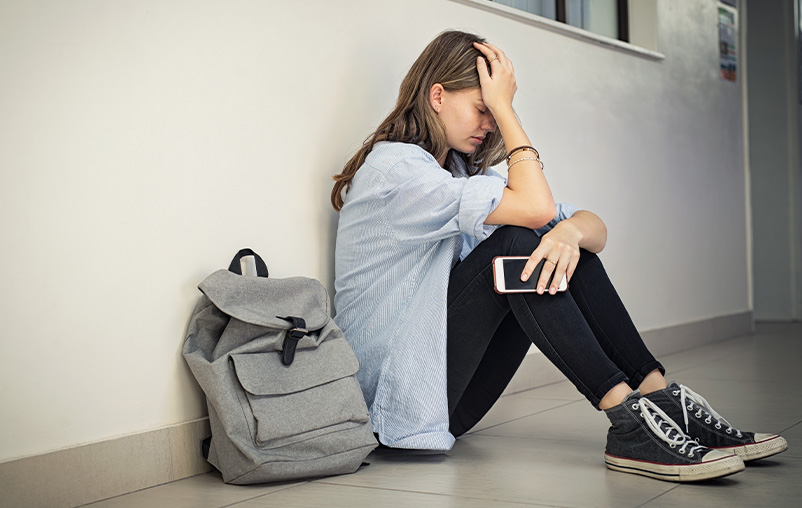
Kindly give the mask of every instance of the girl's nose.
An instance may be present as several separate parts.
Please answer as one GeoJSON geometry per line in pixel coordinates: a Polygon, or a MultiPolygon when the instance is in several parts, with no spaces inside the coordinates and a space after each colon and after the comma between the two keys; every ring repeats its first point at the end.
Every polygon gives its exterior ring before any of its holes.
{"type": "Polygon", "coordinates": [[[489,132],[495,132],[497,126],[494,117],[488,112],[485,116],[482,127],[485,130],[489,132]]]}

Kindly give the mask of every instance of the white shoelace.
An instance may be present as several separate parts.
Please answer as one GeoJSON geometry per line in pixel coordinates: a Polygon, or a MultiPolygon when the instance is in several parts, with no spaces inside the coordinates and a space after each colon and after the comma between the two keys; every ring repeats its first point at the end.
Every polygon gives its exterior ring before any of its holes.
{"type": "Polygon", "coordinates": [[[734,430],[738,438],[742,437],[741,431],[735,428],[725,419],[712,408],[705,398],[683,385],[680,385],[680,389],[672,392],[675,396],[679,395],[683,410],[684,420],[686,432],[689,432],[689,420],[688,411],[692,411],[694,402],[699,408],[695,415],[696,418],[700,419],[704,416],[703,412],[708,415],[704,420],[706,424],[711,424],[713,419],[716,419],[715,428],[720,430],[724,424],[727,426],[726,433],[731,435],[734,430]],[[692,403],[686,403],[689,399],[692,403]]]}
{"type": "Polygon", "coordinates": [[[633,409],[637,409],[640,405],[641,414],[649,427],[655,435],[668,444],[672,449],[680,445],[679,454],[685,454],[688,447],[688,457],[693,458],[695,452],[707,449],[686,435],[678,424],[674,421],[656,405],[646,398],[642,397],[632,405],[633,409]]]}

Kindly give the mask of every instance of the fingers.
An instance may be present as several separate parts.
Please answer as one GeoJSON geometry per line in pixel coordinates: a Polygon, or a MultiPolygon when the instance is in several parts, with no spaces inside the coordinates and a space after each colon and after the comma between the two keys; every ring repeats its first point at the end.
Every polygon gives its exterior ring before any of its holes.
{"type": "Polygon", "coordinates": [[[489,43],[484,43],[485,46],[491,50],[492,54],[491,59],[495,57],[502,65],[510,63],[508,59],[503,51],[497,47],[489,43]]]}
{"type": "Polygon", "coordinates": [[[540,248],[538,248],[530,255],[529,259],[525,265],[521,275],[521,280],[524,281],[528,280],[531,276],[538,264],[543,258],[543,253],[539,252],[540,248]]]}
{"type": "Polygon", "coordinates": [[[546,258],[546,261],[539,277],[538,284],[538,293],[541,294],[548,288],[548,292],[551,294],[555,294],[558,285],[562,278],[560,274],[565,272],[565,261],[559,259],[546,258]],[[551,284],[548,283],[551,277],[551,284]]]}
{"type": "Polygon", "coordinates": [[[478,49],[487,59],[489,63],[492,59],[496,59],[498,58],[495,51],[486,43],[482,43],[474,42],[473,45],[476,49],[478,49]]]}
{"type": "Polygon", "coordinates": [[[487,61],[492,67],[495,62],[502,66],[507,67],[512,71],[513,71],[512,63],[501,49],[489,43],[485,42],[486,43],[474,43],[474,47],[477,49],[486,57],[487,61]]]}
{"type": "Polygon", "coordinates": [[[553,295],[557,293],[563,279],[570,280],[578,262],[578,258],[571,256],[561,256],[557,262],[553,260],[546,262],[554,267],[550,275],[542,274],[538,286],[544,288],[548,287],[548,292],[553,295]]]}
{"type": "Polygon", "coordinates": [[[576,268],[579,258],[579,251],[566,244],[545,241],[533,252],[524,268],[521,279],[526,280],[532,276],[537,276],[537,294],[543,294],[547,292],[553,295],[557,292],[563,277],[570,280],[576,268]],[[543,265],[539,274],[532,275],[538,264],[543,259],[543,265]]]}
{"type": "Polygon", "coordinates": [[[495,114],[500,110],[511,106],[517,87],[512,64],[502,50],[488,43],[473,43],[474,47],[482,53],[483,57],[477,57],[477,70],[479,74],[483,100],[490,110],[495,114]]]}
{"type": "Polygon", "coordinates": [[[547,259],[549,260],[545,264],[550,266],[545,267],[539,278],[538,287],[547,289],[550,294],[556,294],[564,277],[569,282],[579,261],[579,251],[575,252],[569,249],[565,249],[559,255],[554,251],[550,252],[547,259]]]}
{"type": "Polygon", "coordinates": [[[487,81],[491,79],[489,74],[488,65],[485,59],[477,56],[477,68],[480,78],[480,85],[484,85],[487,81]]]}

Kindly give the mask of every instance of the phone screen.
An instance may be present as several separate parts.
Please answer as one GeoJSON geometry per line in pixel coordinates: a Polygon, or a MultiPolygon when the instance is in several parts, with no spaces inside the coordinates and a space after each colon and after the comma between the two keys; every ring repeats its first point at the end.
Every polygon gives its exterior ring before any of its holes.
{"type": "MultiPolygon", "coordinates": [[[[512,290],[519,290],[523,289],[530,290],[536,290],[539,276],[545,260],[541,260],[536,266],[528,280],[523,282],[521,279],[521,274],[529,258],[523,259],[504,259],[503,262],[505,286],[507,291],[512,290]]],[[[552,282],[549,279],[549,284],[552,282]]]]}

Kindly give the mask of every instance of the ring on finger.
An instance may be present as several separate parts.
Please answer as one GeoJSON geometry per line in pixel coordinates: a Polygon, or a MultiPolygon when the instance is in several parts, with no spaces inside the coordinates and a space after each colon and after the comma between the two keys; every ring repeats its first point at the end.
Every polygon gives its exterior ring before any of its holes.
{"type": "Polygon", "coordinates": [[[488,63],[493,63],[491,62],[495,61],[500,59],[496,56],[495,56],[490,59],[489,59],[488,63]]]}
{"type": "Polygon", "coordinates": [[[547,261],[554,264],[555,265],[557,265],[558,262],[554,260],[550,259],[547,259],[547,261]]]}

